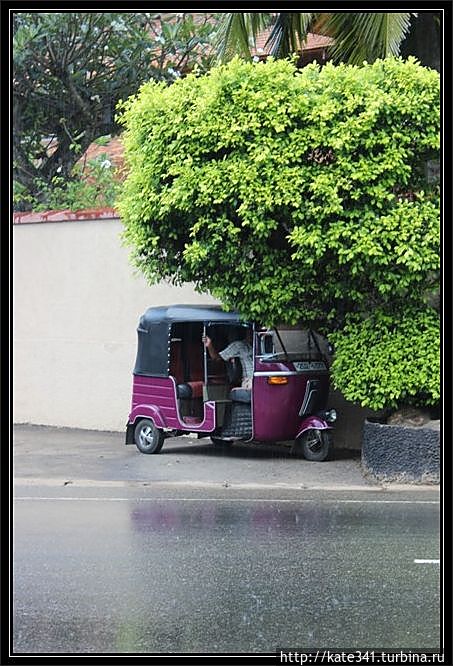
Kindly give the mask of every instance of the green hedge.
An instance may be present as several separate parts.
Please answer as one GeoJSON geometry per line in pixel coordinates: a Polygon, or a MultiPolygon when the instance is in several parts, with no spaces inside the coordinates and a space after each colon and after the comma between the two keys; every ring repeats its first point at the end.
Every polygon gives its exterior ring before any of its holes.
{"type": "Polygon", "coordinates": [[[402,405],[427,406],[438,404],[440,397],[440,326],[438,313],[431,307],[407,308],[398,313],[375,312],[364,320],[352,317],[342,331],[330,335],[336,349],[332,370],[335,385],[347,399],[375,410],[383,408],[397,408],[402,405]]]}

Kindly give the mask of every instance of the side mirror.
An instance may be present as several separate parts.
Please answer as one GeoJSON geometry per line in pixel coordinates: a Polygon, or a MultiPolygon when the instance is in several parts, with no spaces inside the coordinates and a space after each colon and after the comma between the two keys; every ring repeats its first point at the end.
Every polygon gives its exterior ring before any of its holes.
{"type": "Polygon", "coordinates": [[[261,344],[261,348],[260,350],[262,355],[275,353],[274,352],[274,343],[272,334],[266,334],[262,335],[260,340],[261,344]]]}

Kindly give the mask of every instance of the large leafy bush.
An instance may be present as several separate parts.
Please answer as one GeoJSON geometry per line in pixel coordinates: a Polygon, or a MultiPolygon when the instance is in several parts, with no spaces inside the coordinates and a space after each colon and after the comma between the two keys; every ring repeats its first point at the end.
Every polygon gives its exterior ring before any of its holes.
{"type": "Polygon", "coordinates": [[[325,331],[343,328],[348,313],[390,310],[395,302],[413,310],[420,308],[426,294],[436,288],[439,266],[439,185],[427,177],[427,163],[436,159],[439,146],[439,75],[412,60],[386,59],[361,67],[311,65],[299,71],[289,60],[247,64],[237,59],[202,76],[191,75],[169,87],[154,82],[144,84],[137,95],[123,103],[121,120],[125,127],[126,160],[130,171],[118,204],[125,227],[124,239],[132,248],[133,261],[152,282],[165,278],[173,282],[194,281],[198,289],[209,291],[228,307],[238,308],[245,316],[270,324],[278,322],[312,324],[325,331]]]}
{"type": "Polygon", "coordinates": [[[380,311],[373,312],[365,319],[351,316],[342,331],[331,334],[331,339],[335,342],[336,350],[332,368],[335,384],[347,399],[373,409],[396,408],[401,405],[426,406],[436,405],[440,398],[439,368],[440,364],[440,335],[438,314],[432,307],[406,308],[400,312],[387,313],[380,311]]]}

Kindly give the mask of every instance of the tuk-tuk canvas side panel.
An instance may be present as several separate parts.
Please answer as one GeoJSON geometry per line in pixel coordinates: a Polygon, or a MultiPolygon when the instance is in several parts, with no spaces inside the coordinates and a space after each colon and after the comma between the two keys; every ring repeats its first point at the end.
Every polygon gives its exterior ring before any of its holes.
{"type": "Polygon", "coordinates": [[[169,328],[167,323],[160,323],[158,324],[149,324],[146,328],[139,324],[137,333],[138,337],[137,355],[134,370],[134,375],[138,375],[168,377],[169,364],[168,347],[169,328]]]}

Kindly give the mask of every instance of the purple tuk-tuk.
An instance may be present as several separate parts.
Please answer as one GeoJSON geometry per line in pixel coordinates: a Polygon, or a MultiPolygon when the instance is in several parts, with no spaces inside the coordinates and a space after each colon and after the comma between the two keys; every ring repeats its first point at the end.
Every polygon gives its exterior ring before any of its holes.
{"type": "Polygon", "coordinates": [[[329,392],[329,362],[323,338],[313,331],[286,328],[266,329],[250,322],[244,322],[237,312],[224,312],[219,306],[203,305],[173,305],[148,308],[139,321],[137,358],[133,374],[132,406],[126,429],[126,444],[135,444],[143,454],[159,453],[166,438],[190,432],[201,438],[209,436],[215,446],[228,446],[236,441],[259,443],[291,443],[294,451],[300,451],[307,460],[322,461],[330,457],[332,450],[331,428],[336,418],[335,410],[326,409],[329,392]],[[241,388],[241,364],[235,359],[227,361],[211,359],[202,340],[207,334],[219,352],[238,336],[238,329],[245,327],[253,347],[253,376],[251,389],[241,388]]]}

